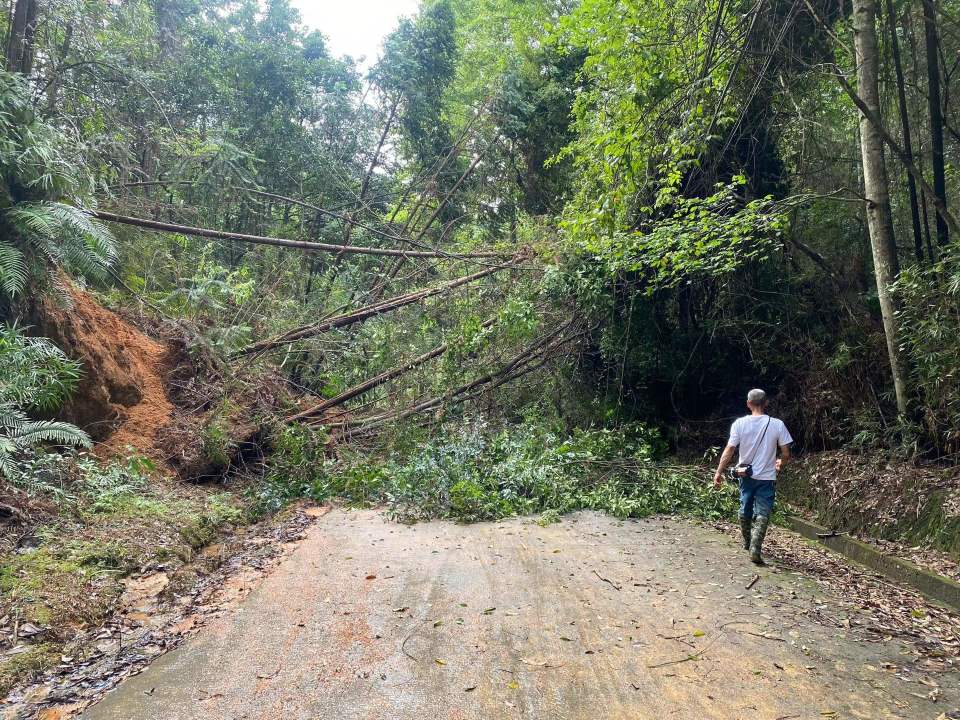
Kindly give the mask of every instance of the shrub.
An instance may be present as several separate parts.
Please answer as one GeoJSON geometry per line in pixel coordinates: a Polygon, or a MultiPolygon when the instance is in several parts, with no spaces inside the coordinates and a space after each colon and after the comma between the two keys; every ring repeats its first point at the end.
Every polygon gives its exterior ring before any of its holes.
{"type": "Polygon", "coordinates": [[[27,411],[51,411],[60,405],[70,394],[80,375],[79,366],[48,340],[25,336],[16,326],[6,325],[0,328],[0,474],[8,477],[15,472],[19,464],[31,457],[37,447],[45,443],[88,447],[92,444],[87,434],[69,423],[44,420],[32,420],[27,411]]]}
{"type": "Polygon", "coordinates": [[[324,446],[327,439],[324,432],[301,425],[285,425],[274,431],[271,440],[273,451],[269,468],[262,482],[253,489],[255,514],[275,512],[294,499],[304,497],[322,500],[332,494],[328,485],[327,467],[329,463],[324,454],[324,446]]]}

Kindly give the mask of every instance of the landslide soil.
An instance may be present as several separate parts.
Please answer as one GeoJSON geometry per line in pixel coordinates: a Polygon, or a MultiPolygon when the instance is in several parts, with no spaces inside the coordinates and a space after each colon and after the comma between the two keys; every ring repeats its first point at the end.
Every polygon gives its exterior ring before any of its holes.
{"type": "Polygon", "coordinates": [[[32,332],[48,337],[69,356],[82,364],[83,376],[75,392],[59,414],[62,418],[80,426],[99,442],[98,453],[101,457],[124,455],[129,447],[142,454],[153,456],[158,431],[170,422],[174,408],[167,396],[165,379],[171,362],[165,346],[149,337],[115,313],[101,305],[86,292],[74,286],[68,286],[68,298],[47,295],[35,305],[31,314],[32,332]]]}

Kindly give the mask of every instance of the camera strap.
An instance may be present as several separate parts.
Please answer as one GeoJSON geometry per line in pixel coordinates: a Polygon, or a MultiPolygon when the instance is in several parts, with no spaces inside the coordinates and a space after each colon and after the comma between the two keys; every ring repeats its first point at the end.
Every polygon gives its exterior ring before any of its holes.
{"type": "Polygon", "coordinates": [[[740,465],[743,466],[752,466],[752,461],[755,457],[758,450],[761,445],[772,418],[768,416],[768,420],[760,437],[754,447],[751,456],[750,462],[741,462],[740,465]]]}

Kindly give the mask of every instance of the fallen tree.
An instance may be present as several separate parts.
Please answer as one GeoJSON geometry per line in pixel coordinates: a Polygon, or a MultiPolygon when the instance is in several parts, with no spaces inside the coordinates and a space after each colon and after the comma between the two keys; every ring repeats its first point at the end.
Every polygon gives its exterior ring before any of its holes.
{"type": "Polygon", "coordinates": [[[336,329],[346,327],[366,320],[370,318],[420,301],[470,283],[503,270],[510,268],[512,264],[494,266],[470,275],[461,277],[438,286],[398,296],[313,324],[292,329],[274,338],[256,343],[236,353],[235,357],[250,355],[264,352],[336,329]]]}
{"type": "Polygon", "coordinates": [[[335,423],[323,423],[321,418],[314,417],[308,420],[313,424],[322,424],[331,429],[340,429],[353,435],[366,433],[387,423],[399,420],[442,406],[452,406],[471,400],[479,395],[525,375],[545,365],[553,356],[554,351],[585,334],[583,330],[560,337],[575,322],[571,319],[527,347],[500,367],[454,389],[443,395],[433,397],[394,412],[335,423]]]}
{"type": "MultiPolygon", "coordinates": [[[[449,343],[444,343],[427,352],[400,365],[394,367],[348,389],[336,396],[286,418],[286,422],[295,422],[323,416],[326,411],[339,406],[374,389],[407,372],[445,353],[449,348],[449,343]]],[[[480,325],[484,329],[491,327],[496,319],[491,319],[480,325]]]]}
{"type": "Polygon", "coordinates": [[[108,222],[128,225],[149,230],[222,240],[227,240],[292,248],[310,252],[320,252],[344,254],[354,254],[403,258],[443,258],[454,259],[487,258],[508,258],[511,254],[488,251],[461,253],[452,253],[437,249],[423,250],[405,250],[394,248],[381,248],[364,246],[344,245],[245,234],[206,228],[181,225],[142,218],[126,216],[104,211],[94,211],[89,214],[96,219],[108,222]]]}

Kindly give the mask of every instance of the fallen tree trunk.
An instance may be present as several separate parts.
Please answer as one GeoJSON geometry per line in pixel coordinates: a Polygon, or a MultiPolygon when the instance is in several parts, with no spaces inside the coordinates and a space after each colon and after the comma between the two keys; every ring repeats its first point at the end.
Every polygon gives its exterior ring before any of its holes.
{"type": "Polygon", "coordinates": [[[293,329],[275,338],[256,343],[236,353],[235,357],[249,355],[266,351],[339,328],[346,327],[373,317],[420,301],[467,284],[505,269],[512,267],[512,263],[491,267],[471,275],[465,276],[438,286],[399,296],[355,310],[349,313],[328,319],[322,322],[293,329]]]}
{"type": "Polygon", "coordinates": [[[339,423],[331,423],[326,427],[343,429],[356,428],[356,432],[368,432],[388,422],[404,419],[442,405],[456,405],[474,398],[482,391],[493,389],[535,370],[547,362],[551,352],[583,335],[584,331],[578,332],[561,339],[556,339],[574,322],[571,319],[552,332],[526,348],[497,370],[489,372],[470,382],[460,386],[447,394],[422,401],[397,412],[339,423]]]}
{"type": "MultiPolygon", "coordinates": [[[[348,389],[336,396],[307,409],[286,418],[285,422],[296,422],[320,416],[327,410],[341,405],[372,390],[409,371],[445,353],[449,348],[449,343],[444,343],[415,358],[384,372],[348,389]]],[[[489,319],[481,327],[485,329],[491,327],[496,319],[489,319]]]]}
{"type": "Polygon", "coordinates": [[[310,252],[323,252],[397,257],[438,258],[460,259],[473,258],[508,258],[509,254],[489,251],[466,253],[452,253],[439,250],[408,250],[332,244],[229,232],[220,230],[187,226],[147,219],[126,216],[104,211],[93,211],[90,216],[103,221],[124,224],[150,230],[223,240],[232,240],[249,243],[293,248],[310,252]]]}

